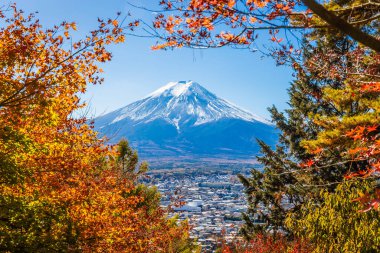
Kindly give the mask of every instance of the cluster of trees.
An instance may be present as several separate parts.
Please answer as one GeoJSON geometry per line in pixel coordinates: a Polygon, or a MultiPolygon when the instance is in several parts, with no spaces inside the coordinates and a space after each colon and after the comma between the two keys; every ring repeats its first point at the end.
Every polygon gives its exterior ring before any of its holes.
{"type": "Polygon", "coordinates": [[[283,112],[278,111],[275,107],[269,108],[273,121],[281,132],[279,144],[273,149],[259,140],[262,154],[258,159],[264,167],[263,172],[252,170],[250,177],[239,176],[245,186],[249,208],[243,216],[245,223],[241,231],[248,243],[225,247],[224,252],[284,252],[282,234],[288,238],[288,252],[305,252],[301,249],[294,251],[294,242],[302,242],[309,252],[377,252],[380,247],[379,235],[380,231],[380,188],[379,184],[380,164],[380,30],[380,4],[366,0],[330,0],[321,4],[314,0],[303,0],[299,1],[285,0],[274,1],[268,0],[194,0],[190,1],[174,0],[164,0],[160,2],[161,9],[152,26],[147,25],[145,29],[150,35],[160,39],[153,49],[163,49],[179,47],[208,48],[227,46],[256,50],[259,32],[263,30],[269,30],[269,41],[274,42],[263,52],[274,56],[278,64],[288,64],[293,68],[295,77],[288,90],[290,108],[283,112]],[[280,238],[278,242],[265,239],[269,236],[280,238]],[[253,222],[258,219],[263,222],[260,226],[253,222]],[[267,251],[263,250],[263,241],[264,237],[267,251]]]}
{"type": "MultiPolygon", "coordinates": [[[[184,46],[202,48],[227,46],[254,49],[259,30],[268,30],[273,48],[268,50],[278,63],[292,65],[296,77],[289,87],[290,109],[280,113],[275,107],[270,108],[273,121],[281,131],[280,141],[274,150],[261,141],[262,155],[259,159],[264,166],[263,172],[253,170],[250,177],[240,179],[246,187],[249,209],[244,215],[245,224],[241,231],[247,241],[224,247],[224,252],[376,252],[380,246],[380,225],[379,218],[380,191],[378,183],[380,170],[380,79],[379,3],[366,0],[331,0],[322,5],[313,0],[220,0],[165,0],[158,2],[162,8],[151,26],[144,22],[146,31],[161,40],[153,49],[162,49],[184,46]],[[252,221],[258,218],[265,223],[259,226],[252,221]]],[[[33,15],[26,15],[15,6],[0,10],[0,162],[0,252],[64,252],[68,251],[101,252],[193,252],[199,249],[188,238],[188,225],[166,217],[159,205],[159,196],[156,189],[139,184],[138,180],[148,168],[144,163],[138,167],[138,156],[124,140],[118,147],[110,147],[97,138],[86,118],[75,114],[86,105],[79,100],[79,94],[85,92],[87,85],[101,83],[99,63],[109,61],[112,54],[106,49],[107,45],[124,42],[124,32],[117,19],[99,20],[99,27],[82,40],[71,42],[70,32],[76,29],[75,23],[64,23],[45,30],[33,15]]],[[[136,21],[126,25],[133,30],[140,22],[136,21]]]]}
{"type": "Polygon", "coordinates": [[[109,147],[103,141],[99,140],[84,116],[77,115],[78,110],[86,106],[79,100],[79,95],[85,91],[88,84],[97,84],[103,80],[98,76],[102,71],[97,64],[111,60],[111,55],[106,46],[124,41],[124,35],[117,19],[99,20],[99,27],[82,40],[72,42],[70,32],[76,29],[75,23],[64,23],[45,30],[33,14],[27,15],[13,6],[0,10],[0,182],[0,252],[193,252],[196,248],[188,236],[188,225],[166,217],[159,205],[159,194],[155,188],[145,186],[138,183],[138,178],[142,176],[148,167],[144,163],[137,169],[138,159],[137,154],[130,149],[127,142],[120,143],[119,147],[109,147]]]}

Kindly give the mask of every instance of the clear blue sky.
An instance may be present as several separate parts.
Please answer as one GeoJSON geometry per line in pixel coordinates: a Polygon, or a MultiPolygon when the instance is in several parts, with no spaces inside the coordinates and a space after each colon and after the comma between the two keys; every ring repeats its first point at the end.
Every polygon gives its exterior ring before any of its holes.
{"type": "MultiPolygon", "coordinates": [[[[269,58],[262,58],[262,54],[229,48],[201,50],[187,49],[180,49],[165,51],[153,51],[149,48],[156,41],[144,38],[127,37],[126,43],[112,47],[113,60],[104,66],[105,74],[105,83],[99,86],[91,86],[83,98],[91,101],[91,109],[93,114],[97,115],[117,109],[143,97],[154,90],[171,81],[184,80],[194,80],[219,96],[228,100],[258,115],[270,118],[266,108],[274,104],[281,110],[286,108],[287,90],[292,79],[290,67],[276,67],[274,60],[269,58]]],[[[132,9],[125,0],[67,0],[63,1],[53,0],[16,0],[17,6],[27,12],[39,11],[37,16],[44,26],[52,26],[63,21],[76,21],[78,29],[77,37],[83,35],[97,26],[97,18],[114,17],[117,11],[125,13],[129,10],[136,17],[143,15],[147,20],[151,14],[132,9]]],[[[159,0],[133,0],[141,5],[151,3],[159,0]]]]}

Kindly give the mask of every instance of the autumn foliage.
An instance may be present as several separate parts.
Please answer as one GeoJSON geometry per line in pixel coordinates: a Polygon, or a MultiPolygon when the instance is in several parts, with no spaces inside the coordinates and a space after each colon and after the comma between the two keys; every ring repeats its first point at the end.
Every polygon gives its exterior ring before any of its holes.
{"type": "Polygon", "coordinates": [[[222,248],[222,253],[307,253],[312,252],[312,246],[308,243],[300,239],[289,240],[281,234],[276,234],[276,237],[269,234],[257,234],[252,240],[248,241],[236,241],[232,243],[223,245],[222,248]]]}
{"type": "Polygon", "coordinates": [[[255,43],[261,30],[269,31],[269,40],[281,46],[282,54],[294,53],[294,48],[299,46],[298,40],[305,32],[315,29],[328,29],[332,32],[338,30],[347,34],[367,46],[378,52],[380,51],[379,42],[375,35],[377,31],[371,24],[377,20],[379,8],[377,4],[370,1],[349,1],[343,2],[329,1],[323,4],[313,0],[303,0],[299,1],[289,0],[274,1],[270,0],[193,0],[189,1],[177,0],[163,0],[159,2],[160,8],[152,25],[145,29],[149,34],[161,39],[152,49],[161,49],[177,47],[211,48],[220,47],[228,45],[241,48],[247,48],[254,50],[259,46],[255,43]]]}
{"type": "MultiPolygon", "coordinates": [[[[378,54],[367,52],[364,48],[357,47],[347,53],[342,57],[336,57],[325,52],[325,56],[317,53],[306,64],[320,73],[321,78],[330,78],[342,83],[341,88],[326,87],[318,94],[314,94],[315,98],[329,104],[340,113],[335,115],[321,115],[317,113],[309,114],[313,121],[321,130],[315,139],[302,141],[302,144],[313,157],[304,164],[305,168],[314,169],[330,165],[321,159],[325,155],[332,152],[336,154],[334,160],[350,167],[345,175],[345,179],[356,180],[371,180],[379,177],[380,169],[380,117],[379,110],[380,92],[378,88],[380,81],[379,75],[380,71],[380,59],[378,54]],[[334,63],[333,67],[322,67],[322,64],[334,63]]],[[[380,193],[375,184],[370,194],[356,199],[364,205],[363,211],[368,211],[373,208],[378,209],[380,202],[380,193]]]]}
{"type": "MultiPolygon", "coordinates": [[[[377,41],[379,4],[369,1],[330,1],[324,4],[321,13],[313,0],[292,1],[248,0],[189,0],[159,1],[161,8],[151,26],[145,27],[145,31],[161,40],[152,49],[183,47],[204,48],[230,46],[255,50],[258,31],[269,30],[269,39],[278,49],[272,52],[279,63],[290,63],[297,74],[295,84],[290,92],[294,111],[289,109],[290,121],[273,108],[272,112],[285,131],[282,138],[283,146],[274,151],[262,143],[266,156],[261,159],[269,169],[266,175],[255,173],[246,183],[250,200],[261,197],[251,208],[262,202],[269,206],[267,229],[286,230],[320,245],[320,252],[335,246],[363,249],[370,248],[359,243],[377,239],[378,224],[369,211],[380,207],[380,191],[377,183],[380,171],[380,61],[377,41]],[[295,200],[292,213],[283,207],[281,201],[286,198],[295,200]],[[327,235],[350,240],[345,243],[326,240],[327,235]],[[332,21],[324,16],[326,8],[333,14],[332,21]],[[296,43],[304,47],[295,48],[296,43]]],[[[156,190],[137,182],[146,169],[145,163],[137,170],[138,158],[125,141],[117,147],[110,147],[98,138],[85,116],[78,115],[78,111],[86,105],[80,101],[80,94],[85,92],[88,84],[102,84],[100,64],[111,60],[112,55],[107,49],[108,45],[124,42],[125,37],[118,14],[115,19],[99,20],[98,27],[82,40],[72,41],[72,35],[77,28],[75,23],[65,22],[45,30],[33,14],[27,15],[13,5],[0,11],[0,251],[11,252],[190,252],[195,248],[188,239],[188,225],[166,217],[159,205],[159,196],[156,190]]],[[[284,238],[258,234],[249,241],[223,247],[223,252],[306,252],[313,250],[303,241],[288,241],[284,238]]],[[[128,23],[124,29],[135,29],[139,21],[128,23]]]]}
{"type": "Polygon", "coordinates": [[[77,111],[85,106],[80,100],[79,94],[85,92],[88,84],[97,84],[103,82],[99,75],[102,71],[97,64],[111,60],[111,53],[106,49],[106,45],[124,42],[124,36],[117,19],[99,20],[99,27],[85,38],[71,43],[71,33],[77,29],[75,23],[64,22],[49,29],[44,29],[34,15],[26,15],[15,6],[11,7],[0,11],[0,16],[2,25],[0,29],[0,172],[1,176],[0,195],[0,251],[11,252],[146,252],[173,252],[179,247],[183,247],[188,237],[186,224],[178,225],[175,220],[167,220],[163,211],[156,202],[151,206],[147,204],[147,191],[136,191],[137,184],[135,178],[123,177],[117,150],[105,145],[87,123],[87,118],[78,115],[77,111]]]}

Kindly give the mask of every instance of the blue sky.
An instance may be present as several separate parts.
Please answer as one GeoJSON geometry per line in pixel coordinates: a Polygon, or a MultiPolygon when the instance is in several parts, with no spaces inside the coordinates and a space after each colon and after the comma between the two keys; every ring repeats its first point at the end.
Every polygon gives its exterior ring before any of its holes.
{"type": "MultiPolygon", "coordinates": [[[[91,110],[92,114],[97,115],[117,109],[143,97],[149,93],[171,81],[184,80],[194,80],[219,96],[228,100],[258,115],[270,118],[266,108],[274,104],[281,110],[286,109],[287,89],[292,78],[290,68],[284,67],[276,67],[274,60],[270,58],[264,57],[259,52],[253,53],[248,51],[229,48],[201,50],[187,49],[180,49],[165,51],[151,51],[150,46],[154,44],[155,40],[145,38],[127,37],[126,43],[112,47],[113,60],[103,66],[105,81],[102,85],[89,87],[83,98],[90,101],[91,110]]],[[[63,21],[76,21],[78,29],[77,36],[85,35],[88,31],[96,27],[98,18],[114,17],[118,10],[126,14],[129,9],[136,18],[142,15],[148,20],[152,14],[134,10],[128,5],[126,0],[75,0],[58,1],[48,0],[17,0],[17,6],[27,12],[39,11],[37,16],[45,27],[52,26],[63,21]]],[[[150,3],[154,0],[136,0],[132,2],[142,5],[150,3]]]]}

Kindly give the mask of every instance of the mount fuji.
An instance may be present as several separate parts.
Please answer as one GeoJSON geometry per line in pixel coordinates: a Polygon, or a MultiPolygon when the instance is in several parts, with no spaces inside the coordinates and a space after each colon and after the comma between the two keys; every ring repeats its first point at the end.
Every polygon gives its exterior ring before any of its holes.
{"type": "Polygon", "coordinates": [[[263,118],[257,116],[217,96],[194,81],[180,81],[178,82],[171,82],[148,95],[144,98],[119,109],[94,119],[95,130],[106,136],[110,143],[116,143],[123,138],[128,139],[132,146],[138,150],[140,157],[147,160],[154,166],[170,166],[169,163],[176,167],[180,163],[197,164],[210,162],[215,163],[248,163],[252,162],[259,149],[256,139],[260,139],[273,146],[277,139],[277,132],[273,125],[263,118]]]}

